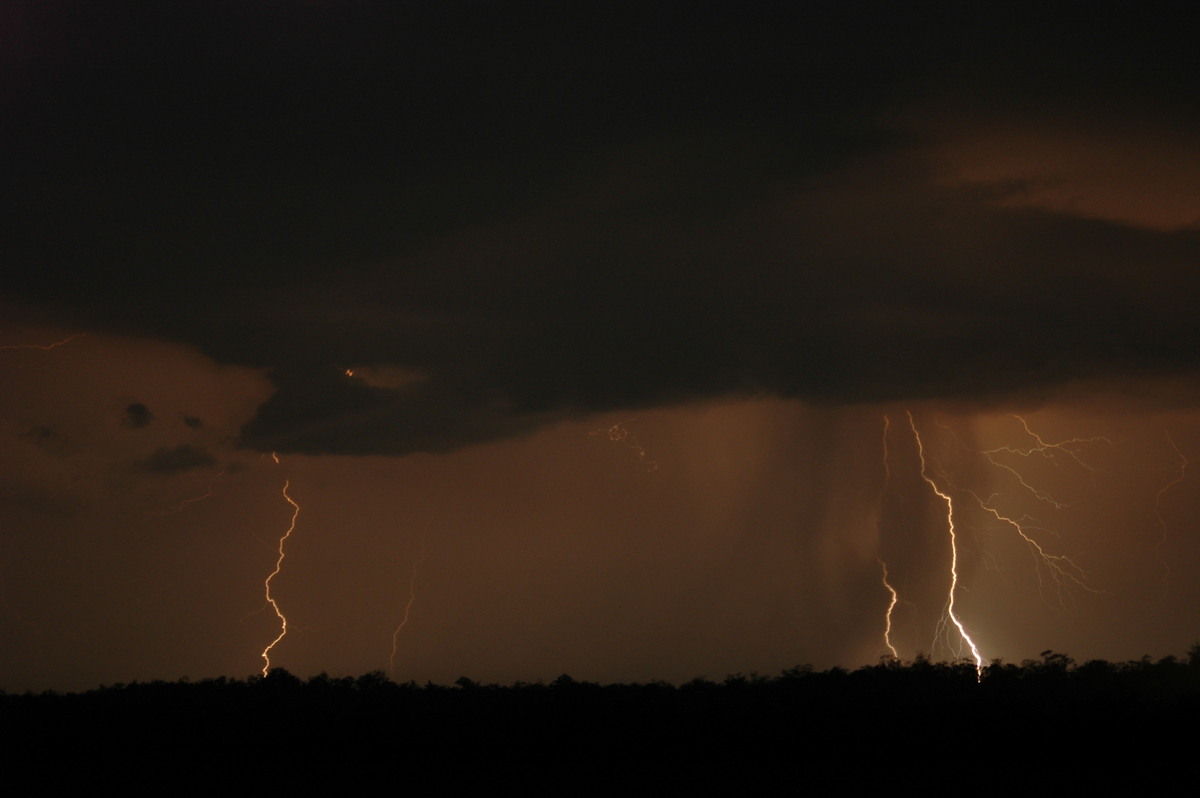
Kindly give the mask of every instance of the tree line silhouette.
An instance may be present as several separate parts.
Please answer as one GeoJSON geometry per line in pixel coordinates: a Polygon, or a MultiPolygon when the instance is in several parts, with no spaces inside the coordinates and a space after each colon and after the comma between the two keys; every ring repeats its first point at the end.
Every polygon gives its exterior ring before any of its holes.
{"type": "Polygon", "coordinates": [[[960,790],[987,784],[987,791],[1147,785],[1192,773],[1190,755],[1171,755],[1170,739],[1190,738],[1200,704],[1200,648],[1198,644],[1183,658],[1076,662],[1053,650],[1019,664],[992,662],[979,680],[973,663],[887,660],[855,670],[796,667],[774,676],[736,674],[719,681],[698,678],[686,683],[598,684],[563,675],[548,683],[481,684],[463,676],[453,686],[394,682],[379,670],[356,677],[315,676],[303,680],[280,668],[260,677],[122,683],[80,693],[0,694],[5,772],[35,775],[47,790],[116,780],[136,794],[179,782],[259,789],[342,785],[373,778],[420,792],[509,789],[525,794],[699,787],[770,795],[789,785],[833,792],[889,788],[931,778],[960,790]]]}

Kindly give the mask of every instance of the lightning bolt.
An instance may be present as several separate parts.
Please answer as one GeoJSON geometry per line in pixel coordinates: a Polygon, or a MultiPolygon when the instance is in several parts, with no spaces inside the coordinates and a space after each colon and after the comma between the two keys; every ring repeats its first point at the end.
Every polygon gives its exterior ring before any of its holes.
{"type": "Polygon", "coordinates": [[[179,513],[191,505],[207,499],[212,498],[215,494],[215,484],[217,480],[225,476],[224,469],[215,475],[210,482],[207,490],[204,494],[184,499],[172,507],[153,513],[152,517],[162,517],[179,513]]]}
{"type": "MultiPolygon", "coordinates": [[[[1032,429],[1026,419],[1016,413],[1010,416],[1020,422],[1026,435],[1033,439],[1034,443],[1025,447],[1009,445],[981,451],[970,448],[949,426],[939,425],[950,433],[964,450],[983,457],[994,466],[1010,474],[1023,489],[1040,501],[1059,510],[1069,507],[1068,503],[1058,500],[1048,492],[1035,486],[1016,468],[998,458],[1004,454],[1025,458],[1039,456],[1059,466],[1059,456],[1065,456],[1078,466],[1094,474],[1096,469],[1080,456],[1077,448],[1090,444],[1102,443],[1112,446],[1111,439],[1102,436],[1073,438],[1056,442],[1048,442],[1032,429]]],[[[1068,556],[1048,552],[1032,534],[1035,530],[1048,531],[1027,514],[1017,518],[1003,513],[994,503],[997,493],[983,500],[975,491],[966,491],[974,498],[982,511],[1015,531],[1028,547],[1035,560],[1040,594],[1044,595],[1043,572],[1047,572],[1054,581],[1059,607],[1065,609],[1072,584],[1093,593],[1100,592],[1087,585],[1086,572],[1068,556]]]]}
{"type": "Polygon", "coordinates": [[[161,517],[176,514],[181,512],[192,504],[211,498],[214,494],[214,489],[210,486],[206,493],[185,499],[172,507],[153,513],[153,517],[161,517]]]}
{"type": "MultiPolygon", "coordinates": [[[[889,582],[887,564],[882,558],[876,558],[882,570],[881,584],[890,593],[890,601],[885,613],[884,643],[893,659],[898,659],[898,652],[891,641],[893,613],[899,599],[898,593],[889,582]]],[[[891,478],[888,436],[890,428],[890,418],[885,414],[883,418],[882,449],[882,460],[884,477],[878,502],[879,509],[876,522],[878,530],[882,522],[882,514],[885,500],[891,478]]]]}
{"type": "MultiPolygon", "coordinates": [[[[921,476],[935,494],[946,503],[946,519],[951,551],[950,582],[945,613],[957,630],[960,637],[970,649],[974,659],[978,680],[982,680],[984,661],[978,647],[955,612],[955,600],[958,587],[958,574],[957,569],[958,555],[957,538],[954,520],[954,505],[950,495],[942,491],[928,473],[923,443],[911,411],[906,411],[910,426],[917,444],[921,476]]],[[[939,623],[939,636],[943,624],[939,623]]]]}
{"type": "Polygon", "coordinates": [[[1178,474],[1158,490],[1155,499],[1155,514],[1161,528],[1161,535],[1155,549],[1163,568],[1164,585],[1169,587],[1170,569],[1169,565],[1162,554],[1162,549],[1166,543],[1168,532],[1167,525],[1161,511],[1161,504],[1164,496],[1173,488],[1183,482],[1186,476],[1186,469],[1190,463],[1169,433],[1164,433],[1178,459],[1178,474]]]}
{"type": "Polygon", "coordinates": [[[899,598],[898,594],[894,587],[888,582],[888,569],[885,561],[879,559],[878,561],[882,570],[882,575],[881,580],[882,584],[890,594],[890,601],[885,614],[884,642],[890,653],[892,659],[899,659],[898,652],[891,642],[892,620],[893,612],[898,602],[899,598]]]}
{"type": "Polygon", "coordinates": [[[394,678],[395,672],[395,661],[398,650],[398,640],[401,632],[409,622],[410,612],[415,600],[416,593],[415,591],[418,568],[426,557],[426,550],[423,538],[419,557],[415,560],[412,566],[409,583],[409,596],[403,610],[403,615],[402,619],[394,631],[392,637],[392,647],[389,662],[389,672],[394,678]]]}
{"type": "MultiPolygon", "coordinates": [[[[263,676],[267,676],[270,669],[270,651],[287,635],[287,620],[271,593],[271,584],[274,578],[280,573],[285,557],[285,543],[295,529],[300,510],[300,506],[288,494],[289,481],[285,480],[282,490],[283,498],[294,508],[289,527],[280,538],[278,544],[278,558],[274,569],[271,574],[267,576],[264,582],[264,589],[266,601],[273,609],[281,624],[281,630],[278,636],[263,650],[261,655],[264,661],[262,672],[263,676]]],[[[278,462],[278,457],[274,453],[272,457],[278,462]]]]}
{"type": "Polygon", "coordinates": [[[1057,442],[1047,442],[1037,433],[1033,431],[1024,417],[1016,414],[1010,416],[1020,422],[1026,434],[1033,439],[1034,444],[1024,448],[1017,446],[1004,446],[979,452],[993,465],[1011,474],[1021,486],[1038,499],[1061,510],[1069,505],[1056,499],[1050,494],[1030,484],[1016,468],[998,459],[999,454],[1007,454],[1028,459],[1036,455],[1051,461],[1057,466],[1059,455],[1066,456],[1078,466],[1092,473],[1096,470],[1080,456],[1077,449],[1084,445],[1099,443],[1112,444],[1111,440],[1102,436],[1084,438],[1076,437],[1057,442]]]}
{"type": "Polygon", "coordinates": [[[1065,608],[1065,600],[1071,583],[1093,593],[1100,592],[1087,585],[1086,574],[1069,556],[1049,553],[1028,533],[1026,524],[1029,520],[1027,516],[1017,519],[1004,515],[993,506],[973,492],[969,491],[984,511],[990,514],[997,520],[1010,526],[1029,547],[1034,556],[1039,583],[1039,594],[1043,589],[1042,574],[1043,568],[1048,571],[1055,583],[1060,607],[1065,608]]]}
{"type": "Polygon", "coordinates": [[[1032,431],[1026,419],[1019,415],[1012,413],[1012,417],[1020,421],[1026,433],[1035,440],[1037,445],[1025,452],[1026,456],[1035,452],[1054,459],[1056,452],[1065,454],[1081,467],[1089,471],[1096,470],[1083,460],[1072,447],[1087,444],[1102,442],[1111,446],[1112,442],[1108,437],[1098,436],[1086,438],[1073,438],[1055,443],[1048,443],[1038,434],[1032,431]]]}
{"type": "Polygon", "coordinates": [[[28,349],[47,351],[55,349],[87,334],[88,333],[77,333],[61,340],[48,344],[30,344],[8,345],[0,345],[0,350],[30,350],[28,349]]]}

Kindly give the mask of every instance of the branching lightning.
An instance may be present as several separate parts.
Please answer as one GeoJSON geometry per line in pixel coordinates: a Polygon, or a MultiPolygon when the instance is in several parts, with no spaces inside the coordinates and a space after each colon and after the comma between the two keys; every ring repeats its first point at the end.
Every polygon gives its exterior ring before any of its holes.
{"type": "Polygon", "coordinates": [[[1068,589],[1072,584],[1093,593],[1100,592],[1087,585],[1085,572],[1068,556],[1048,553],[1028,532],[1030,519],[1025,516],[1017,519],[1004,515],[989,503],[971,491],[971,495],[975,498],[981,508],[999,521],[1010,526],[1029,547],[1035,559],[1040,593],[1043,589],[1042,574],[1043,568],[1050,574],[1055,583],[1060,607],[1065,607],[1065,599],[1069,594],[1068,589]]]}
{"type": "MultiPolygon", "coordinates": [[[[940,489],[928,472],[923,443],[911,411],[906,411],[911,429],[917,444],[921,476],[935,494],[946,503],[946,520],[950,543],[951,555],[950,575],[951,580],[946,603],[945,614],[957,629],[960,637],[968,646],[974,660],[978,678],[981,680],[985,661],[980,652],[978,647],[955,612],[955,600],[958,587],[958,574],[957,570],[958,554],[957,538],[954,520],[954,507],[952,497],[940,489]]],[[[943,624],[939,624],[939,636],[943,624]]]]}
{"type": "MultiPolygon", "coordinates": [[[[281,624],[281,630],[279,634],[263,651],[261,655],[264,661],[262,672],[263,676],[268,675],[270,668],[270,651],[287,635],[287,620],[271,593],[271,582],[280,573],[285,557],[285,543],[295,529],[300,509],[299,504],[292,499],[288,493],[289,481],[285,480],[282,490],[283,498],[294,508],[289,527],[280,538],[278,544],[278,556],[275,568],[266,578],[264,582],[264,588],[266,601],[273,609],[281,624]]],[[[273,454],[273,458],[278,462],[277,456],[273,454]]]]}
{"type": "MultiPolygon", "coordinates": [[[[1016,468],[1000,459],[1005,454],[1028,459],[1036,455],[1048,460],[1058,466],[1060,456],[1065,456],[1077,466],[1093,474],[1097,470],[1081,456],[1078,450],[1081,446],[1099,443],[1113,445],[1109,438],[1101,436],[1072,438],[1056,442],[1048,442],[1032,429],[1025,418],[1016,414],[1010,416],[1020,422],[1026,435],[1033,439],[1034,443],[1026,447],[1008,445],[982,451],[971,449],[953,431],[946,427],[965,450],[982,456],[994,466],[1010,474],[1021,487],[1038,500],[1058,510],[1068,507],[1068,503],[1057,499],[1048,492],[1035,486],[1016,468]]],[[[995,504],[996,493],[985,499],[973,491],[966,491],[974,498],[982,511],[1014,530],[1028,547],[1035,560],[1040,593],[1044,593],[1043,570],[1048,573],[1054,582],[1059,607],[1065,609],[1072,585],[1094,593],[1098,592],[1088,584],[1086,574],[1081,567],[1066,555],[1049,553],[1032,534],[1035,530],[1049,531],[1028,515],[1017,517],[1003,513],[995,504]]]]}
{"type": "Polygon", "coordinates": [[[1096,470],[1080,456],[1076,449],[1082,445],[1100,443],[1112,445],[1111,440],[1106,437],[1073,438],[1053,443],[1048,442],[1031,429],[1026,419],[1019,415],[1012,413],[1012,417],[1020,422],[1025,432],[1036,443],[1025,448],[1014,446],[1005,446],[979,452],[993,465],[1010,473],[1022,487],[1038,499],[1060,510],[1070,505],[1056,499],[1046,491],[1041,490],[1030,484],[1016,468],[997,459],[998,455],[1004,453],[1024,458],[1028,458],[1037,455],[1058,465],[1058,457],[1063,454],[1081,468],[1091,472],[1096,470]]]}

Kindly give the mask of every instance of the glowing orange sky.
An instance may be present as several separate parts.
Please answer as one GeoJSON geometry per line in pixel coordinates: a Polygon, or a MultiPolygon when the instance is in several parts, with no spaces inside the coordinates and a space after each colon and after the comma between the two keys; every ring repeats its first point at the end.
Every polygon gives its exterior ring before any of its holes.
{"type": "MultiPolygon", "coordinates": [[[[524,438],[438,455],[399,458],[283,456],[281,463],[229,447],[233,434],[265,387],[253,370],[220,368],[186,348],[93,334],[57,350],[4,353],[4,407],[4,432],[13,443],[4,459],[3,678],[7,688],[76,687],[136,679],[252,673],[279,627],[261,592],[291,511],[279,494],[283,479],[303,511],[273,590],[289,619],[289,634],[272,654],[273,663],[299,674],[386,669],[415,559],[428,547],[397,663],[396,678],[448,682],[460,676],[501,681],[553,678],[559,671],[594,680],[684,679],[752,670],[772,672],[806,661],[818,666],[866,664],[887,652],[881,635],[889,597],[878,581],[882,558],[900,595],[892,638],[901,655],[955,656],[955,644],[933,640],[949,576],[943,509],[919,478],[913,440],[895,423],[889,434],[890,476],[883,504],[882,415],[900,408],[819,409],[781,400],[724,401],[644,411],[635,420],[600,417],[562,424],[524,438]],[[219,466],[169,475],[139,474],[135,464],[180,433],[179,418],[196,415],[212,421],[191,433],[219,452],[219,466]],[[635,450],[591,431],[624,420],[659,466],[649,472],[635,450]],[[121,409],[133,395],[145,400],[156,420],[142,430],[121,426],[121,409]]],[[[972,450],[1033,445],[1017,420],[1001,410],[983,413],[915,404],[933,470],[957,498],[961,541],[959,613],[987,656],[1019,660],[1051,647],[1081,658],[1171,654],[1188,644],[1197,620],[1197,545],[1190,528],[1200,502],[1191,474],[1160,497],[1158,523],[1155,494],[1179,473],[1171,439],[1189,456],[1200,450],[1200,417],[1193,411],[1130,412],[1115,402],[1081,411],[1054,404],[1021,412],[1046,441],[1103,434],[1113,442],[1080,449],[1090,468],[1034,461],[1023,470],[1065,505],[1060,511],[1035,500],[972,450]],[[1046,547],[1076,559],[1096,593],[1070,586],[1061,596],[1011,530],[969,507],[971,490],[1011,512],[1032,514],[1046,547]]],[[[55,338],[44,330],[26,330],[21,340],[55,338]]]]}
{"type": "Polygon", "coordinates": [[[389,668],[397,625],[396,678],[662,680],[875,661],[884,652],[888,584],[897,590],[890,641],[902,657],[962,655],[961,635],[937,635],[951,575],[946,511],[953,505],[958,559],[954,611],[986,658],[1024,659],[1054,648],[1081,660],[1182,654],[1197,638],[1196,456],[1200,454],[1200,281],[1198,63],[1190,30],[1171,4],[1014,8],[1009,4],[696,4],[683,20],[676,4],[542,6],[366,3],[241,4],[6,3],[0,51],[0,146],[7,155],[0,322],[0,689],[90,687],[100,682],[254,673],[281,624],[263,594],[295,502],[303,509],[270,592],[289,622],[270,662],[303,675],[389,668]],[[1034,435],[1072,448],[1032,451],[1034,435]]]}

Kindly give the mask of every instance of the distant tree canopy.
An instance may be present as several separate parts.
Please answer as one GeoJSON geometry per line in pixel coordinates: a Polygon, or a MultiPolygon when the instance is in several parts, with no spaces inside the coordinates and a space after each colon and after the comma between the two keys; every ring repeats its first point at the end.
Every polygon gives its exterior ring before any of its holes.
{"type": "MultiPolygon", "coordinates": [[[[193,773],[198,760],[222,761],[225,771],[244,770],[277,785],[311,787],[323,769],[392,778],[402,773],[406,787],[479,793],[501,783],[553,784],[555,794],[575,791],[579,772],[632,784],[713,786],[715,778],[731,791],[752,791],[771,774],[787,780],[802,772],[806,781],[837,791],[852,788],[883,789],[927,776],[933,750],[942,776],[972,778],[979,751],[1008,751],[1017,739],[1026,751],[1059,750],[1065,740],[1089,754],[1092,771],[1078,772],[1076,758],[1053,759],[1038,776],[1040,786],[1102,786],[1145,740],[1144,730],[1184,727],[1200,712],[1200,645],[1186,656],[1113,663],[1095,660],[1079,664],[1052,650],[1017,665],[995,661],[979,677],[973,661],[887,660],[853,671],[797,666],[774,676],[735,674],[717,682],[699,677],[677,687],[664,682],[600,685],[563,674],[547,683],[483,684],[462,676],[453,686],[393,682],[380,670],[355,677],[320,674],[304,680],[281,668],[243,680],[226,678],[119,684],[78,694],[0,694],[0,750],[8,762],[41,778],[93,773],[124,766],[131,754],[170,773],[193,773]],[[852,749],[873,767],[845,769],[845,752],[852,749]],[[59,767],[63,751],[70,751],[73,770],[59,767]]],[[[989,774],[989,785],[1020,789],[1024,771],[1000,769],[989,774]]]]}

